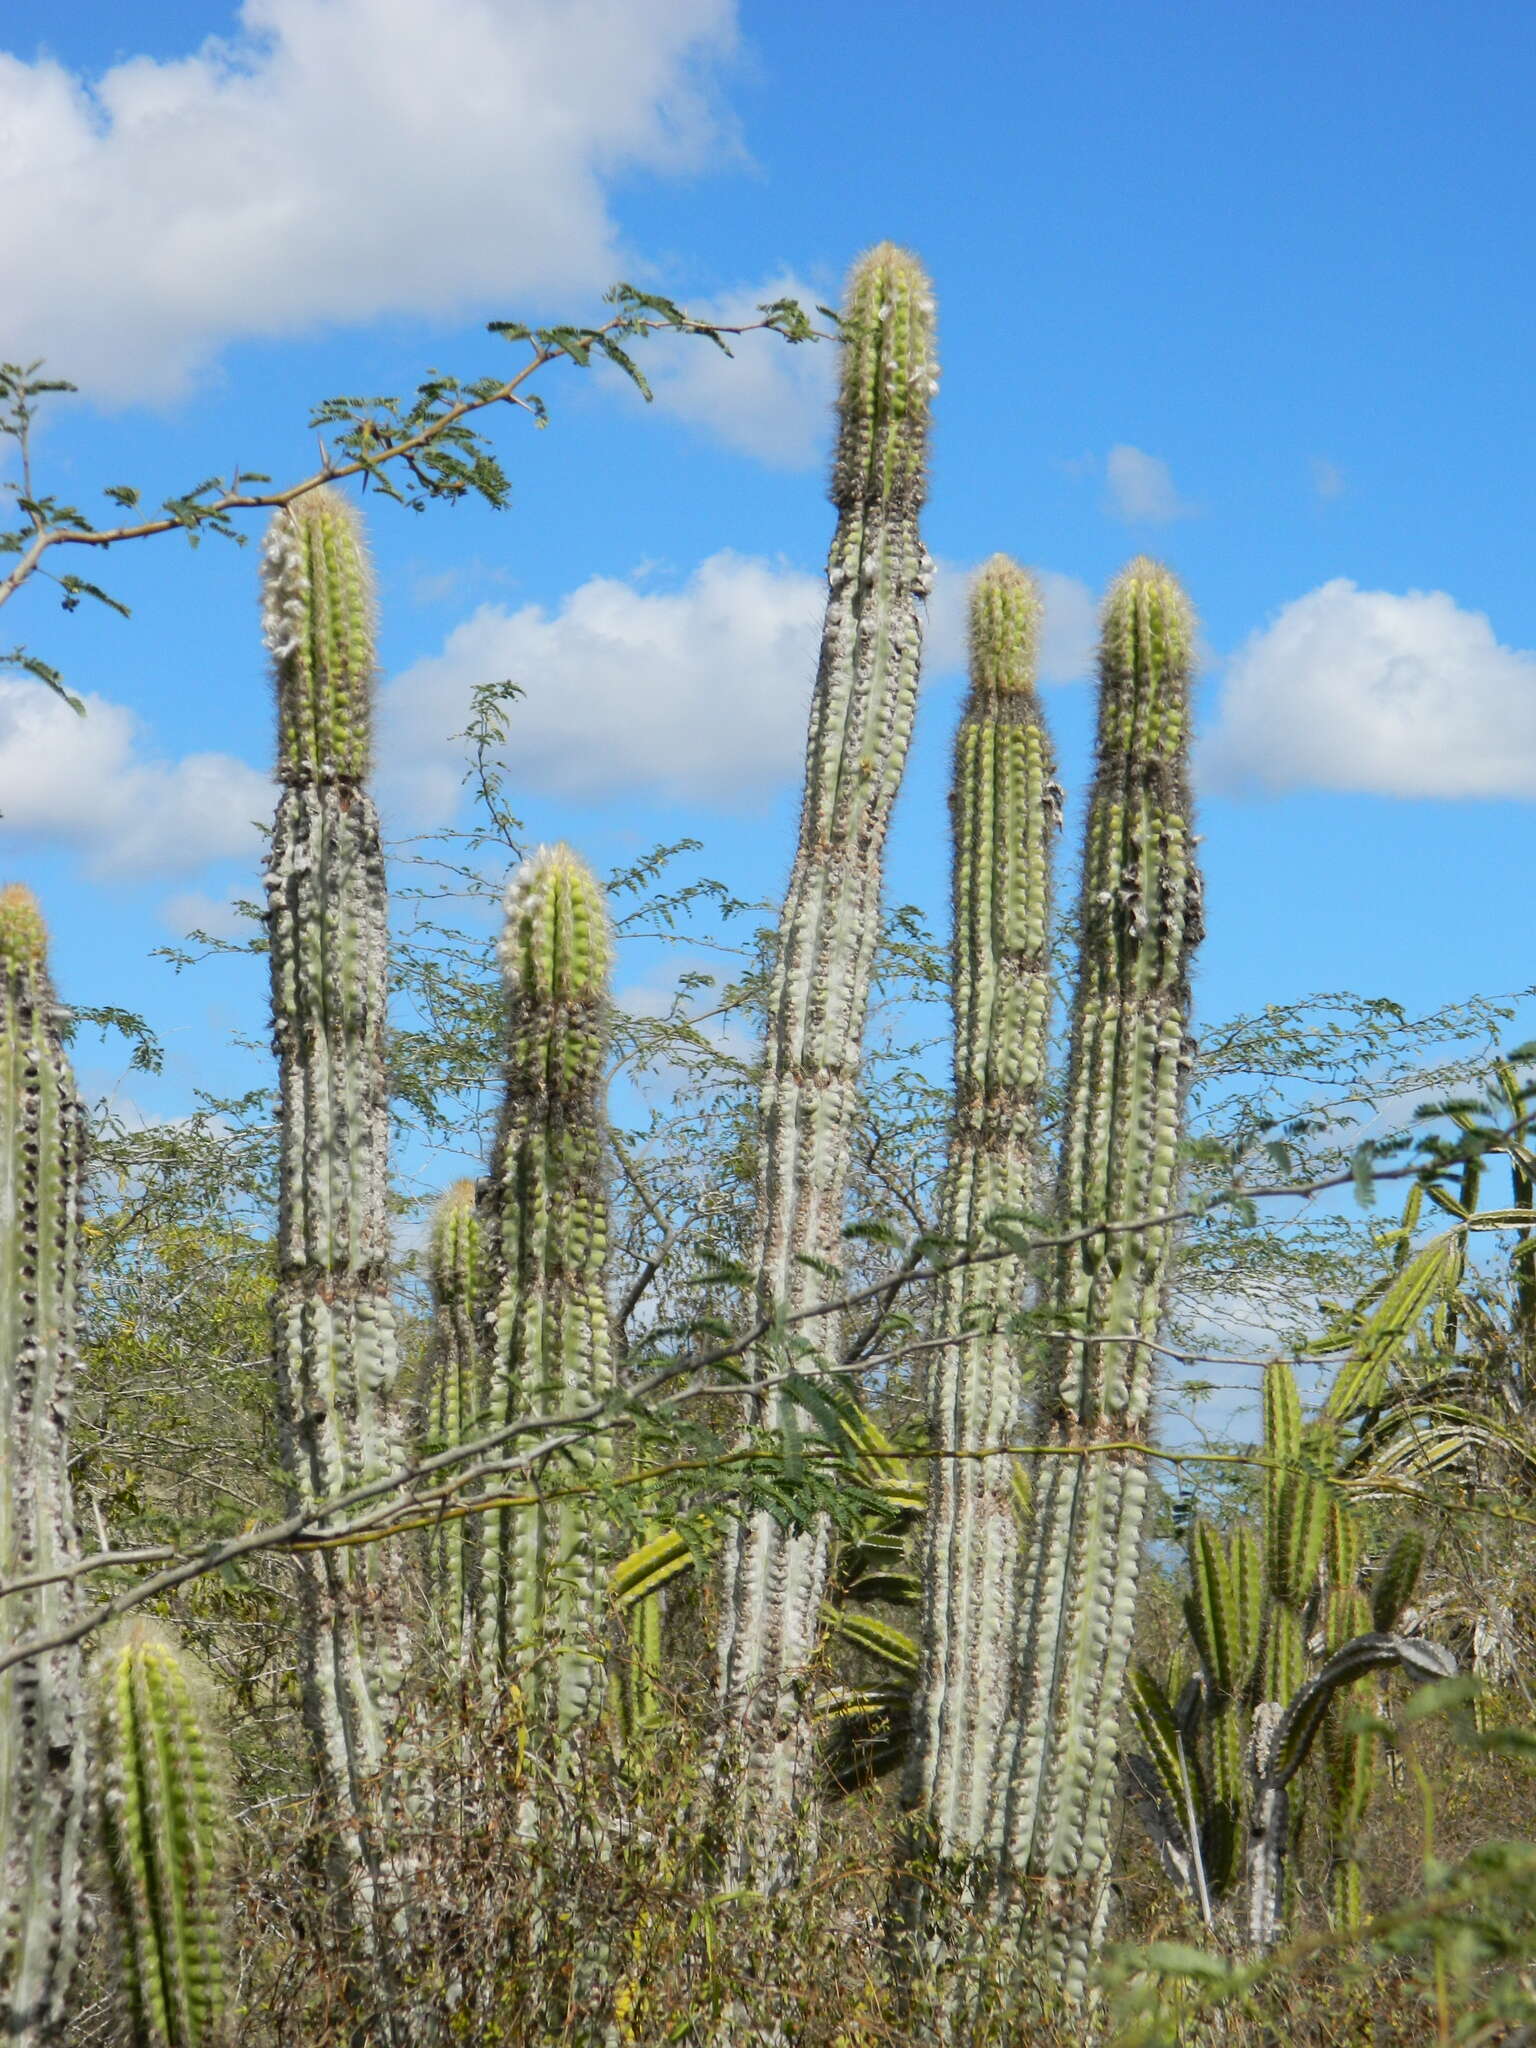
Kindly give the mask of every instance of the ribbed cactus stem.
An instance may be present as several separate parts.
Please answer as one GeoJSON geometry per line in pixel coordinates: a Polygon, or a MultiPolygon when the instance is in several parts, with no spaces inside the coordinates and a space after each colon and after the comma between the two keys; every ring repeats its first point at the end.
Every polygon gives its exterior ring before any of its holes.
{"type": "Polygon", "coordinates": [[[954,1118],[941,1204],[941,1234],[989,1258],[952,1270],[941,1291],[939,1334],[952,1340],[929,1371],[930,1471],[920,1669],[904,1798],[913,1811],[912,1849],[946,1863],[967,1862],[984,1849],[1008,1695],[1015,1624],[1018,1535],[1011,1455],[997,1450],[1014,1439],[1020,1396],[1019,1340],[1008,1326],[1027,1285],[1023,1261],[986,1236],[990,1216],[1037,1206],[1036,1110],[1046,1065],[1050,1002],[1051,857],[1061,800],[1033,682],[1042,601],[1031,577],[1001,554],[979,572],[970,601],[971,689],[955,742],[953,793],[954,1118]]]}
{"type": "Polygon", "coordinates": [[[212,1771],[207,1734],[176,1652],[141,1626],[105,1657],[100,1673],[99,1745],[105,1797],[105,1834],[117,1931],[115,1954],[122,1975],[132,2048],[211,2048],[222,2039],[225,1996],[221,1949],[224,1847],[228,1830],[212,1771]]]}
{"type": "MultiPolygon", "coordinates": [[[[430,1388],[430,1422],[434,1440],[445,1449],[471,1440],[484,1406],[484,1319],[488,1291],[486,1229],[477,1204],[477,1183],[467,1179],[455,1183],[441,1198],[432,1222],[427,1262],[435,1310],[430,1388]]],[[[429,1574],[433,1616],[455,1665],[462,1665],[473,1651],[479,1584],[479,1546],[474,1524],[462,1517],[447,1518],[431,1535],[429,1574]]]]}
{"type": "Polygon", "coordinates": [[[1187,768],[1193,623],[1182,589],[1164,567],[1138,558],[1118,577],[1105,602],[1101,645],[1097,768],[1087,828],[1081,902],[1081,960],[1072,1029],[1057,1200],[1058,1225],[1069,1240],[1058,1253],[1037,1429],[1065,1454],[1040,1458],[1035,1479],[1036,1512],[1024,1570],[1012,1759],[1002,1786],[1006,1917],[1023,1922],[1070,1992],[1081,1990],[1108,1906],[1109,1827],[1121,1709],[1135,1613],[1147,1479],[1143,1455],[1157,1334],[1172,1247],[1181,1118],[1191,1058],[1188,970],[1202,921],[1187,768]]]}
{"type": "MultiPolygon", "coordinates": [[[[831,493],[839,517],[828,563],[829,594],[812,705],[798,848],[779,927],[761,1102],[758,1300],[763,1313],[800,1312],[837,1292],[827,1274],[840,1268],[851,1133],[872,964],[879,931],[883,844],[910,742],[918,682],[924,597],[933,572],[918,533],[935,362],[932,285],[912,255],[883,243],[853,266],[845,302],[838,432],[831,493]]],[[[759,1512],[738,1525],[724,1560],[719,1686],[721,1718],[735,1745],[733,1861],[740,1875],[769,1885],[787,1877],[814,1829],[814,1756],[809,1717],[809,1671],[827,1568],[828,1532],[824,1522],[796,1531],[759,1512]]],[[[837,1324],[831,1317],[797,1322],[794,1334],[831,1353],[837,1324]]],[[[783,1427],[787,1415],[777,1397],[752,1419],[783,1427]]]]}
{"type": "MultiPolygon", "coordinates": [[[[609,1234],[603,1094],[612,934],[601,883],[569,847],[540,848],[509,883],[500,956],[510,1004],[505,1100],[492,1177],[491,1209],[499,1283],[488,1404],[490,1426],[530,1413],[564,1413],[599,1401],[612,1386],[612,1342],[605,1286],[609,1234]]],[[[481,1626],[482,1671],[492,1690],[508,1675],[519,1685],[532,1736],[559,1762],[559,1741],[599,1711],[603,1698],[603,1507],[594,1492],[611,1453],[607,1438],[593,1433],[568,1448],[536,1478],[547,1499],[485,1516],[481,1626]]]]}
{"type": "MultiPolygon", "coordinates": [[[[46,1577],[78,1559],[68,1464],[68,1414],[75,1359],[82,1123],[46,964],[46,932],[36,901],[25,888],[0,890],[0,1582],[46,1577]]],[[[86,1762],[80,1651],[73,1647],[29,1660],[0,1675],[0,2035],[29,2046],[57,2038],[76,1965],[81,1923],[81,1838],[86,1762]]],[[[66,1581],[11,1594],[0,1604],[0,1645],[55,1632],[74,1617],[75,1589],[66,1581]]]]}
{"type": "MultiPolygon", "coordinates": [[[[387,1197],[386,969],[387,897],[377,816],[366,786],[373,674],[371,580],[357,517],[338,494],[323,488],[274,515],[264,550],[264,622],[275,671],[281,790],[266,875],[274,1040],[281,1092],[275,1348],[282,1450],[290,1492],[296,1506],[330,1497],[400,1466],[401,1436],[391,1401],[397,1368],[387,1197]]],[[[373,1898],[382,1865],[367,1819],[401,1676],[403,1619],[392,1547],[376,1544],[325,1551],[303,1571],[300,1666],[305,1718],[342,1860],[336,1875],[347,1891],[373,1898]]]]}

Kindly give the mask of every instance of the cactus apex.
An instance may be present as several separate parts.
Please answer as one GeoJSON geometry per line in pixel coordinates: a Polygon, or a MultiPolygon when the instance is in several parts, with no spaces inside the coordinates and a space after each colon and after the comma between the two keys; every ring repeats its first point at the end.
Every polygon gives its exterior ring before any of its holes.
{"type": "Polygon", "coordinates": [[[526,1000],[553,1002],[598,998],[605,985],[612,954],[612,936],[604,889],[591,869],[567,844],[538,848],[511,877],[505,899],[506,920],[498,954],[509,990],[526,1000]]]}
{"type": "Polygon", "coordinates": [[[375,656],[373,583],[360,518],[354,507],[332,487],[321,486],[276,511],[268,528],[262,554],[264,639],[273,658],[279,729],[278,776],[284,782],[359,780],[368,774],[375,656]]]}
{"type": "Polygon", "coordinates": [[[970,662],[973,679],[979,688],[1018,693],[1032,688],[1043,603],[1037,580],[1005,553],[997,553],[982,565],[971,586],[969,609],[970,662]]]}
{"type": "Polygon", "coordinates": [[[885,497],[921,496],[929,406],[938,388],[933,287],[914,255],[887,242],[867,251],[851,268],[844,298],[842,376],[838,403],[842,424],[834,470],[832,498],[841,506],[852,505],[873,489],[885,497]]]}
{"type": "Polygon", "coordinates": [[[432,1219],[428,1253],[428,1263],[433,1294],[440,1307],[470,1305],[478,1253],[477,1183],[468,1177],[451,1185],[440,1198],[432,1219]]]}
{"type": "Polygon", "coordinates": [[[1179,653],[1187,652],[1193,640],[1195,621],[1191,603],[1178,578],[1167,566],[1141,554],[1126,564],[1111,582],[1104,602],[1103,617],[1106,638],[1118,628],[1123,631],[1143,609],[1157,613],[1174,639],[1179,653]]]}
{"type": "Polygon", "coordinates": [[[0,966],[8,976],[40,971],[46,964],[48,941],[47,929],[36,897],[27,886],[13,882],[0,890],[0,966]]]}

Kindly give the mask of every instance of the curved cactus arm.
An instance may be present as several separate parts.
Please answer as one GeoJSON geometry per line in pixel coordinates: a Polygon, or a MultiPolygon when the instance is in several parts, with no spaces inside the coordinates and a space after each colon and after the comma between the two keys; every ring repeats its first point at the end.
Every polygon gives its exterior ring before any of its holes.
{"type": "MultiPolygon", "coordinates": [[[[0,892],[0,1581],[34,1578],[69,1568],[79,1557],[69,1473],[68,1419],[74,1372],[80,1235],[81,1116],[46,962],[47,934],[32,893],[16,884],[0,892]]],[[[0,2036],[29,2048],[58,2037],[76,1968],[82,1920],[82,1817],[85,1800],[86,1745],[81,1651],[72,1647],[27,1661],[0,1675],[0,2036]]],[[[0,1645],[55,1631],[71,1622],[77,1606],[73,1582],[64,1580],[8,1595],[0,1605],[0,1645]]]]}
{"type": "MultiPolygon", "coordinates": [[[[509,883],[500,957],[510,996],[505,1098],[490,1194],[499,1285],[487,1405],[492,1426],[529,1410],[577,1408],[600,1400],[613,1385],[611,1328],[606,1292],[608,1225],[603,1077],[613,940],[603,889],[589,868],[568,847],[539,848],[509,883]]],[[[510,1678],[518,1685],[536,1741],[553,1744],[548,1761],[563,1764],[563,1740],[601,1709],[604,1620],[600,1564],[605,1510],[593,1490],[610,1468],[607,1436],[593,1433],[563,1453],[560,1498],[487,1514],[483,1539],[481,1619],[482,1681],[492,1693],[510,1678]]]]}
{"type": "Polygon", "coordinates": [[[695,1560],[693,1551],[679,1531],[667,1529],[650,1538],[613,1566],[610,1573],[610,1591],[617,1604],[625,1610],[653,1597],[667,1584],[693,1568],[695,1560]]]}
{"type": "Polygon", "coordinates": [[[1277,1727],[1263,1779],[1284,1790],[1304,1762],[1337,1690],[1375,1671],[1397,1667],[1419,1684],[1456,1676],[1457,1659],[1444,1647],[1421,1639],[1374,1631],[1359,1635],[1333,1654],[1315,1677],[1302,1686],[1287,1707],[1277,1727]]]}
{"type": "Polygon", "coordinates": [[[121,1646],[107,1654],[100,1676],[99,1736],[105,1799],[105,1839],[120,1941],[118,1949],[133,2048],[212,2048],[221,2040],[225,2007],[221,1918],[228,1825],[216,1787],[206,1731],[175,1651],[139,1626],[121,1646]]]}
{"type": "Polygon", "coordinates": [[[1012,1940],[1022,1938],[1052,1964],[1069,1995],[1081,1991],[1106,1915],[1118,1730],[1139,1578],[1147,1474],[1140,1454],[1101,1445],[1139,1439],[1147,1428],[1154,1360],[1149,1342],[1157,1334],[1171,1253],[1180,1132],[1190,1061],[1188,965],[1202,926],[1188,771],[1193,622],[1184,594],[1166,568],[1139,558],[1117,580],[1106,601],[1100,662],[1098,759],[1083,866],[1080,973],[1073,1020],[1057,1203],[1060,1225],[1073,1239],[1059,1251],[1050,1308],[1058,1328],[1042,1369],[1040,1433],[1067,1454],[1041,1459],[1021,1599],[1021,1649],[1013,1694],[1011,1755],[996,1787],[1006,1864],[998,1900],[1012,1940]],[[1097,1223],[1132,1226],[1093,1236],[1097,1223]]]}
{"type": "MultiPolygon", "coordinates": [[[[829,594],[812,705],[799,843],[779,926],[761,1104],[758,1300],[767,1315],[808,1309],[837,1290],[828,1281],[841,1267],[846,1189],[862,1042],[879,920],[884,842],[914,723],[921,640],[921,607],[933,570],[919,538],[930,403],[936,380],[931,286],[914,257],[883,244],[853,267],[846,298],[838,434],[831,489],[839,517],[828,565],[829,594]]],[[[793,1530],[761,1511],[735,1528],[723,1562],[718,1694],[723,1792],[734,1812],[725,1825],[732,1875],[764,1887],[783,1883],[815,1845],[816,1813],[809,1671],[830,1556],[826,1518],[793,1530]]],[[[778,1395],[751,1417],[758,1427],[794,1428],[791,1404],[778,1395]]],[[[835,1330],[812,1316],[796,1327],[813,1351],[833,1352],[835,1330]]]]}
{"type": "MultiPolygon", "coordinates": [[[[953,895],[954,1112],[939,1223],[943,1237],[981,1248],[991,1216],[1037,1205],[1037,1106],[1045,1075],[1051,1003],[1051,853],[1061,810],[1052,754],[1033,685],[1042,600],[1033,579],[1001,554],[979,571],[970,600],[971,691],[955,741],[953,895]]],[[[1022,1255],[952,1269],[940,1294],[939,1331],[948,1339],[929,1375],[930,1442],[934,1451],[925,1547],[922,1673],[916,1695],[913,1750],[903,1797],[912,1812],[911,1847],[923,1855],[968,1861],[984,1848],[1004,1726],[1016,1616],[1018,1537],[1011,1454],[977,1455],[1014,1438],[1020,1401],[1020,1347],[1008,1320],[1023,1301],[1028,1278],[1022,1255]]],[[[925,1884],[909,1893],[914,1908],[931,1895],[925,1884]]]]}

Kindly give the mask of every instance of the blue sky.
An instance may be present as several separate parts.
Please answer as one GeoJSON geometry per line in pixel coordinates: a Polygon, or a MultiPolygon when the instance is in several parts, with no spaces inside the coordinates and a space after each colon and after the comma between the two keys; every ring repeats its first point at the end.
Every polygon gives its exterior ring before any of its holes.
{"type": "MultiPolygon", "coordinates": [[[[1084,681],[1097,593],[1133,551],[1158,553],[1182,575],[1203,621],[1200,786],[1211,917],[1198,994],[1207,1017],[1336,987],[1423,1005],[1536,981],[1521,882],[1536,772],[1536,601],[1530,563],[1532,261],[1529,8],[1317,4],[948,8],[674,0],[251,0],[249,5],[13,5],[0,24],[0,356],[46,359],[83,386],[40,436],[42,483],[97,510],[100,485],[131,480],[153,496],[239,462],[286,480],[310,465],[309,403],[336,391],[403,391],[430,366],[475,375],[509,360],[487,319],[598,316],[602,288],[622,275],[725,314],[785,289],[834,301],[850,259],[884,236],[914,247],[936,279],[943,363],[926,539],[941,565],[921,726],[891,848],[891,891],[942,918],[947,884],[943,801],[967,569],[1001,547],[1044,573],[1050,607],[1046,694],[1076,822],[1092,711],[1084,681]]],[[[551,428],[499,427],[513,508],[371,512],[383,601],[381,788],[393,832],[444,822],[452,808],[452,733],[473,680],[515,674],[528,688],[509,759],[511,795],[534,838],[569,837],[600,863],[687,832],[707,843],[698,865],[762,896],[785,880],[829,516],[824,487],[831,351],[749,347],[729,376],[699,345],[654,345],[655,408],[601,379],[550,378],[551,428]]],[[[253,887],[270,736],[252,551],[160,540],[94,565],[135,616],[62,615],[36,584],[8,607],[0,644],[27,641],[93,703],[81,728],[20,679],[0,679],[0,864],[44,895],[66,998],[139,1007],[168,1037],[168,1074],[132,1091],[154,1113],[245,1072],[228,1032],[264,1033],[260,972],[226,965],[175,978],[150,952],[253,887]]]]}

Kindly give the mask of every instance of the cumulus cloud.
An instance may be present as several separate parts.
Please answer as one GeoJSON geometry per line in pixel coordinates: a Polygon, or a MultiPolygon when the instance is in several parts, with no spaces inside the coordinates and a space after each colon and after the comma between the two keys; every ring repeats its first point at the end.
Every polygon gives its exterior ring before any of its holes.
{"type": "MultiPolygon", "coordinates": [[[[1092,672],[1098,632],[1098,605],[1087,584],[1061,572],[1037,568],[1032,570],[1041,588],[1045,608],[1039,655],[1039,678],[1046,683],[1063,683],[1078,680],[1092,672]]],[[[924,674],[937,675],[963,670],[967,660],[968,594],[975,567],[942,561],[937,565],[924,644],[924,674]]]]}
{"type": "MultiPolygon", "coordinates": [[[[774,334],[758,333],[730,339],[730,358],[706,341],[695,340],[646,357],[644,366],[658,409],[775,468],[804,469],[828,461],[831,442],[831,410],[837,370],[836,345],[828,340],[790,345],[774,334]]],[[[813,310],[828,294],[785,272],[756,285],[743,286],[709,301],[686,300],[686,311],[724,326],[746,324],[762,318],[759,306],[784,298],[797,299],[820,328],[828,326],[813,310]]]]}
{"type": "Polygon", "coordinates": [[[1370,592],[1341,577],[1289,604],[1231,658],[1225,677],[1217,726],[1204,751],[1203,768],[1219,784],[1255,783],[1273,789],[1309,786],[1411,797],[1530,797],[1536,794],[1536,654],[1501,646],[1486,615],[1461,609],[1445,592],[1370,592]]]}
{"type": "Polygon", "coordinates": [[[423,825],[449,817],[458,801],[463,752],[448,737],[466,728],[475,685],[509,678],[526,692],[513,709],[507,755],[519,782],[555,797],[594,802],[621,791],[724,807],[762,797],[793,773],[801,760],[825,589],[824,579],[785,565],[725,551],[709,557],[678,590],[648,590],[612,577],[591,577],[555,607],[483,605],[449,635],[440,652],[417,662],[386,685],[381,702],[381,787],[395,812],[423,825]]]}
{"type": "Polygon", "coordinates": [[[1167,462],[1126,443],[1111,448],[1105,464],[1110,506],[1115,515],[1128,523],[1163,524],[1191,515],[1196,508],[1184,502],[1177,491],[1167,462]]]}
{"type": "Polygon", "coordinates": [[[256,821],[271,814],[273,798],[271,781],[250,766],[226,754],[200,753],[165,762],[147,752],[142,729],[130,710],[97,696],[87,697],[84,719],[40,683],[0,678],[0,813],[7,833],[77,850],[93,878],[130,879],[189,874],[216,857],[248,853],[260,842],[256,821]]]}
{"type": "Polygon", "coordinates": [[[620,264],[604,181],[638,169],[667,172],[698,166],[722,140],[708,70],[734,43],[734,0],[346,0],[243,0],[237,33],[174,61],[135,56],[88,80],[45,56],[32,63],[0,51],[0,274],[5,275],[7,351],[23,360],[36,355],[108,401],[171,398],[231,338],[276,336],[390,313],[447,314],[476,304],[502,315],[609,282],[620,264]]]}

